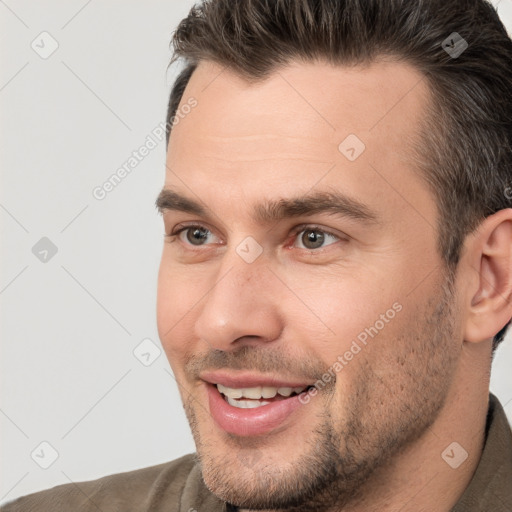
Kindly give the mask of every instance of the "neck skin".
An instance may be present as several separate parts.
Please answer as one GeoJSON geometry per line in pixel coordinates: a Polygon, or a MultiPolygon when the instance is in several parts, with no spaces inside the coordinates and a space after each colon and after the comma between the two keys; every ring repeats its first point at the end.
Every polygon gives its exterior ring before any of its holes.
{"type": "MultiPolygon", "coordinates": [[[[433,425],[412,445],[406,448],[391,461],[374,472],[361,491],[361,495],[358,500],[344,507],[317,512],[414,512],[449,512],[456,504],[469,484],[480,460],[485,438],[486,417],[488,408],[491,354],[490,341],[463,347],[460,362],[445,404],[433,425]],[[440,456],[452,442],[457,442],[469,455],[455,470],[440,456]]],[[[457,461],[460,454],[456,448],[451,459],[452,464],[457,461]]],[[[240,509],[240,512],[251,512],[246,509],[240,509]]]]}

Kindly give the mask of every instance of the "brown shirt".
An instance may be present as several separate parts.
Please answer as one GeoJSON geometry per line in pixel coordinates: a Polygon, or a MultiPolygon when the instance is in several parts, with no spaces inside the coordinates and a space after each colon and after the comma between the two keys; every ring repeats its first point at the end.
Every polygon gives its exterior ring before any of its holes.
{"type": "MultiPolygon", "coordinates": [[[[123,473],[106,476],[92,481],[64,484],[19,498],[0,507],[0,512],[186,512],[229,512],[237,509],[217,499],[204,485],[198,465],[195,460],[195,454],[188,454],[178,459],[158,465],[123,473]]],[[[512,512],[512,432],[503,409],[497,398],[490,394],[485,443],[481,459],[470,483],[456,505],[451,512],[512,512]]]]}

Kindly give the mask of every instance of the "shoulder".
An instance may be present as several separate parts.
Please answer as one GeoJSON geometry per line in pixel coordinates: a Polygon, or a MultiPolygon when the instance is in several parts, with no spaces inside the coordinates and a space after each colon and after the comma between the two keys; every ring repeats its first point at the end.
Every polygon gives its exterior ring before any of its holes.
{"type": "Polygon", "coordinates": [[[184,487],[196,463],[195,454],[189,454],[166,463],[121,473],[104,476],[94,480],[64,484],[48,489],[30,494],[11,501],[0,507],[0,512],[67,512],[71,510],[78,512],[85,512],[103,510],[111,512],[131,511],[160,510],[160,504],[166,503],[166,511],[173,512],[172,504],[178,504],[184,487]]]}

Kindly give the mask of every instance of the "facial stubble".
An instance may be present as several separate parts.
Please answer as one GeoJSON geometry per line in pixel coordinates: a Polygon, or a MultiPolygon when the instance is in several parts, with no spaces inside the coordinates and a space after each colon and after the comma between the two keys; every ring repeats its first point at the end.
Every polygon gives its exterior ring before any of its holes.
{"type": "MultiPolygon", "coordinates": [[[[339,404],[332,394],[324,394],[325,404],[310,432],[305,434],[299,449],[280,464],[269,464],[265,453],[272,454],[272,443],[226,435],[224,454],[219,451],[219,439],[209,439],[211,417],[191,395],[184,397],[184,408],[190,424],[204,481],[209,490],[223,500],[244,509],[294,512],[342,510],[347,504],[359,501],[364,495],[367,484],[377,469],[390,463],[400,452],[420,438],[435,421],[446,400],[458,354],[456,346],[452,341],[454,333],[453,300],[453,280],[447,277],[440,286],[440,293],[434,293],[422,309],[423,317],[413,317],[393,342],[392,367],[381,378],[378,366],[366,358],[360,357],[350,385],[351,393],[344,397],[342,414],[335,406],[339,404]]],[[[251,362],[258,358],[252,353],[251,362]]],[[[377,338],[371,343],[379,343],[377,338]]]]}

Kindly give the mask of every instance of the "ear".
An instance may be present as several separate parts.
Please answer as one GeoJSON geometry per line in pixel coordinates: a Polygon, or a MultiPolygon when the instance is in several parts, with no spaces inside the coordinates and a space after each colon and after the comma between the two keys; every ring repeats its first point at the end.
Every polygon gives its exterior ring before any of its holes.
{"type": "Polygon", "coordinates": [[[486,218],[481,224],[469,248],[469,272],[478,274],[472,276],[471,282],[476,284],[468,288],[470,294],[468,298],[470,303],[467,315],[464,339],[470,342],[477,343],[494,337],[508,322],[512,316],[512,209],[499,210],[496,214],[486,218]]]}

